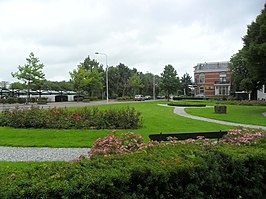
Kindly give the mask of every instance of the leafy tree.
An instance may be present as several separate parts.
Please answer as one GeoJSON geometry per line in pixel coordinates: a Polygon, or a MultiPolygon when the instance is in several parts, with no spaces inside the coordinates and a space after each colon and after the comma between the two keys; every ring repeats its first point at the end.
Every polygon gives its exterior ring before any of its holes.
{"type": "Polygon", "coordinates": [[[8,83],[7,81],[1,81],[0,84],[0,88],[3,89],[7,89],[8,83]]]}
{"type": "Polygon", "coordinates": [[[27,85],[19,82],[14,82],[10,84],[10,89],[17,89],[22,90],[27,88],[27,85]]]}
{"type": "Polygon", "coordinates": [[[191,90],[189,86],[190,85],[192,85],[192,77],[187,73],[185,73],[181,78],[180,83],[181,81],[181,88],[183,92],[184,90],[184,95],[189,95],[191,94],[191,90]]]}
{"type": "Polygon", "coordinates": [[[78,64],[78,68],[73,70],[73,72],[70,72],[71,80],[75,89],[77,89],[78,92],[85,91],[91,95],[91,96],[95,94],[99,94],[99,93],[102,89],[102,79],[101,75],[96,68],[95,68],[91,70],[86,70],[83,63],[82,62],[79,66],[78,64]]]}
{"type": "Polygon", "coordinates": [[[89,56],[84,60],[83,65],[85,69],[85,70],[89,70],[91,71],[96,68],[99,72],[103,72],[103,66],[99,64],[100,63],[96,61],[98,60],[93,59],[92,61],[89,56]]]}
{"type": "Polygon", "coordinates": [[[255,84],[256,84],[249,72],[247,66],[247,60],[244,55],[244,51],[242,50],[241,49],[238,53],[232,56],[230,61],[229,68],[231,72],[232,90],[232,92],[241,91],[241,90],[250,91],[255,87],[256,89],[255,84]]]}
{"type": "Polygon", "coordinates": [[[169,96],[170,94],[174,94],[178,89],[180,86],[179,78],[177,77],[177,73],[171,64],[165,66],[163,73],[161,73],[162,79],[161,85],[162,89],[166,92],[167,98],[169,101],[169,96]]]}
{"type": "Polygon", "coordinates": [[[264,8],[261,12],[261,14],[257,16],[256,21],[251,23],[252,24],[248,26],[247,35],[243,38],[244,44],[243,51],[244,49],[244,55],[247,60],[247,67],[250,74],[257,83],[257,88],[262,88],[262,85],[266,84],[266,5],[265,3],[264,8]]]}
{"type": "Polygon", "coordinates": [[[143,88],[141,89],[143,94],[153,96],[154,76],[152,73],[148,73],[142,74],[141,72],[140,76],[142,80],[143,86],[143,88]]]}
{"type": "Polygon", "coordinates": [[[14,73],[11,73],[13,77],[15,77],[19,80],[23,80],[27,86],[28,92],[28,99],[30,96],[30,90],[31,84],[38,83],[38,81],[43,80],[45,76],[45,75],[42,71],[44,64],[40,63],[39,62],[39,58],[36,58],[32,52],[31,52],[28,58],[26,58],[26,63],[24,66],[20,66],[18,67],[18,71],[14,73]]]}
{"type": "Polygon", "coordinates": [[[117,98],[119,94],[120,88],[119,89],[120,83],[120,78],[118,68],[113,66],[111,66],[108,68],[108,72],[109,88],[109,94],[110,98],[117,98]]]}
{"type": "Polygon", "coordinates": [[[118,86],[119,84],[118,96],[124,96],[126,95],[126,91],[128,90],[126,90],[128,87],[128,80],[134,72],[130,69],[129,68],[129,67],[121,63],[117,66],[116,65],[118,72],[119,78],[119,82],[118,86]]]}
{"type": "Polygon", "coordinates": [[[229,67],[231,71],[233,91],[242,90],[251,91],[251,98],[256,100],[257,89],[263,88],[261,87],[266,84],[266,3],[260,15],[258,15],[255,22],[248,26],[247,35],[243,37],[244,44],[243,48],[236,54],[232,56],[230,61],[231,63],[229,67]]]}
{"type": "Polygon", "coordinates": [[[135,94],[139,93],[141,87],[142,89],[144,86],[139,75],[137,74],[135,74],[129,78],[128,81],[128,87],[133,91],[133,95],[137,95],[135,94]]]}

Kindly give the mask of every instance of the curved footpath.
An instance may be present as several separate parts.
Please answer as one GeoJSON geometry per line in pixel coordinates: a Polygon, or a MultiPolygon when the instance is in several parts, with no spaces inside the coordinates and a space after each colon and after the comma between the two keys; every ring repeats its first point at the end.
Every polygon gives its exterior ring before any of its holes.
{"type": "MultiPolygon", "coordinates": [[[[174,109],[174,113],[184,117],[192,119],[201,120],[203,121],[216,123],[225,125],[234,126],[239,126],[248,128],[252,128],[266,130],[266,126],[262,126],[256,125],[246,124],[236,123],[224,121],[218,120],[207,118],[196,116],[191,115],[185,112],[185,108],[188,108],[186,107],[175,107],[174,109]]],[[[189,108],[191,108],[190,106],[189,108]]]]}

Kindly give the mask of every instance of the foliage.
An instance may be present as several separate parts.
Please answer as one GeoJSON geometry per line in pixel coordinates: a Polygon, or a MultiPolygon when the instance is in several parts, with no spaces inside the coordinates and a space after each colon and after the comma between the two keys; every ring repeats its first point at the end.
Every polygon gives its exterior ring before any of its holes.
{"type": "Polygon", "coordinates": [[[226,101],[220,101],[215,103],[223,104],[234,105],[249,106],[266,106],[266,101],[258,100],[230,100],[226,101]]]}
{"type": "Polygon", "coordinates": [[[181,78],[180,80],[181,84],[181,89],[184,93],[185,96],[190,96],[191,94],[191,88],[188,86],[192,85],[192,77],[187,73],[185,73],[181,78]]]}
{"type": "Polygon", "coordinates": [[[0,99],[0,105],[1,103],[4,104],[17,104],[15,103],[21,104],[25,104],[27,102],[34,103],[38,101],[46,101],[47,103],[48,98],[44,97],[38,98],[40,97],[32,97],[27,100],[29,101],[26,101],[26,98],[14,98],[10,97],[5,99],[0,99]]]}
{"type": "Polygon", "coordinates": [[[203,102],[191,101],[185,101],[181,100],[179,101],[169,102],[168,105],[170,106],[174,106],[189,107],[206,107],[206,104],[202,103],[203,102]]]}
{"type": "Polygon", "coordinates": [[[27,63],[23,66],[19,66],[18,69],[18,71],[14,73],[11,73],[13,77],[16,77],[17,79],[25,81],[26,85],[27,83],[28,95],[28,99],[29,97],[29,92],[31,84],[36,83],[37,83],[41,80],[43,80],[45,75],[42,71],[42,70],[44,66],[42,63],[39,63],[39,58],[36,58],[32,52],[31,52],[28,59],[27,57],[26,59],[27,63]]]}
{"type": "Polygon", "coordinates": [[[139,93],[141,88],[145,87],[144,86],[140,77],[138,74],[135,74],[129,78],[128,81],[128,85],[129,89],[133,91],[133,93],[132,91],[133,96],[139,93]]]}
{"type": "Polygon", "coordinates": [[[266,4],[264,4],[264,7],[260,14],[260,15],[257,16],[256,21],[251,23],[252,24],[248,26],[247,35],[245,35],[243,39],[244,43],[244,45],[243,49],[245,53],[245,56],[247,60],[247,65],[249,72],[254,79],[256,82],[257,80],[257,86],[261,89],[262,85],[266,84],[266,4]]]}
{"type": "Polygon", "coordinates": [[[180,87],[179,78],[177,77],[177,73],[175,69],[174,69],[172,65],[166,65],[162,74],[162,81],[161,85],[162,89],[166,92],[168,100],[169,100],[169,95],[172,94],[176,93],[179,87],[180,87]]]}
{"type": "Polygon", "coordinates": [[[242,145],[252,145],[257,144],[257,142],[263,141],[265,144],[266,138],[266,132],[256,130],[248,129],[233,129],[228,131],[228,135],[225,136],[220,142],[225,144],[242,145]]]}
{"type": "Polygon", "coordinates": [[[27,88],[27,85],[24,84],[19,82],[14,82],[10,84],[10,89],[17,89],[22,90],[27,88]]]}
{"type": "Polygon", "coordinates": [[[117,100],[120,101],[127,101],[134,100],[132,97],[128,96],[121,96],[123,97],[118,97],[117,100]]]}
{"type": "Polygon", "coordinates": [[[266,192],[265,185],[266,169],[265,171],[266,154],[263,148],[251,146],[219,145],[204,146],[192,144],[173,143],[168,145],[162,144],[143,149],[135,153],[127,153],[119,156],[97,157],[91,158],[90,160],[82,159],[78,161],[46,164],[42,164],[38,166],[21,169],[7,168],[0,170],[1,179],[0,184],[0,198],[119,198],[211,198],[264,198],[266,192]]]}
{"type": "Polygon", "coordinates": [[[229,67],[231,72],[232,88],[232,92],[244,90],[246,91],[250,91],[252,90],[254,86],[252,83],[252,77],[249,73],[247,67],[247,61],[244,55],[243,49],[242,51],[241,49],[238,53],[232,56],[230,62],[229,67]]]}
{"type": "Polygon", "coordinates": [[[252,24],[248,26],[247,33],[243,38],[244,44],[243,48],[235,55],[231,59],[231,64],[230,68],[232,72],[232,78],[235,84],[234,86],[234,90],[239,89],[244,89],[248,91],[252,91],[252,98],[255,98],[256,94],[256,90],[262,88],[263,85],[266,84],[266,5],[265,3],[264,8],[261,12],[261,14],[257,16],[256,21],[251,23],[252,24]]]}
{"type": "Polygon", "coordinates": [[[65,108],[54,108],[46,110],[33,107],[29,110],[18,110],[20,109],[5,111],[0,115],[0,126],[8,126],[18,128],[44,128],[67,129],[71,128],[84,129],[110,129],[114,128],[121,129],[136,129],[140,127],[142,123],[141,113],[137,111],[133,108],[126,107],[121,109],[100,110],[96,108],[91,109],[83,108],[76,111],[69,111],[65,108]]]}
{"type": "Polygon", "coordinates": [[[99,72],[97,68],[94,68],[90,70],[87,70],[83,62],[79,65],[78,65],[77,69],[74,69],[73,72],[70,72],[71,80],[72,83],[73,81],[74,88],[78,91],[86,91],[88,94],[89,92],[92,97],[95,94],[99,94],[99,91],[101,91],[103,86],[102,83],[101,73],[99,72]]]}
{"type": "Polygon", "coordinates": [[[122,134],[119,137],[111,134],[108,134],[106,137],[97,139],[94,143],[89,153],[90,157],[101,156],[115,155],[119,155],[127,153],[131,153],[136,151],[140,149],[145,145],[143,137],[139,134],[137,134],[130,132],[132,133],[128,133],[122,134]]]}

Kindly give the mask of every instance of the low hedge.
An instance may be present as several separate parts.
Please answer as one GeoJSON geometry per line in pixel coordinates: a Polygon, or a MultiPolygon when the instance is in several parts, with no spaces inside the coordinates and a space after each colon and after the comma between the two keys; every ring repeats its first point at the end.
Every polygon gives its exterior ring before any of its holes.
{"type": "Polygon", "coordinates": [[[125,107],[126,108],[104,110],[100,110],[97,108],[90,109],[86,108],[79,109],[75,111],[69,111],[68,109],[64,108],[41,109],[37,107],[31,107],[31,110],[18,110],[20,109],[4,111],[0,115],[0,126],[8,126],[18,128],[42,128],[65,129],[75,128],[78,129],[136,129],[142,126],[142,120],[141,113],[133,108],[125,107]]]}
{"type": "Polygon", "coordinates": [[[190,102],[192,103],[188,102],[184,102],[180,101],[181,102],[169,102],[168,104],[169,106],[173,106],[188,107],[206,107],[206,104],[200,103],[190,102]]]}
{"type": "Polygon", "coordinates": [[[266,106],[266,101],[258,100],[234,100],[230,101],[230,100],[228,101],[220,101],[216,103],[220,104],[235,105],[253,106],[266,106]]]}
{"type": "Polygon", "coordinates": [[[17,169],[13,168],[0,168],[0,198],[136,198],[140,199],[145,198],[252,198],[260,199],[265,197],[266,193],[265,179],[266,175],[266,153],[264,148],[257,148],[249,146],[233,146],[229,145],[201,146],[190,144],[182,144],[178,143],[174,145],[164,146],[159,145],[155,147],[148,148],[137,153],[127,154],[118,156],[96,157],[89,160],[85,159],[74,162],[66,162],[49,164],[45,164],[32,168],[17,169]]]}

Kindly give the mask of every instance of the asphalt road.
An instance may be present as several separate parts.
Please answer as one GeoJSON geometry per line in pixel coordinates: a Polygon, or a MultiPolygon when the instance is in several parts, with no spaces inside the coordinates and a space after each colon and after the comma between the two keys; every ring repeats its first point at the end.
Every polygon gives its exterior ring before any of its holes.
{"type": "MultiPolygon", "coordinates": [[[[83,102],[49,102],[45,105],[38,105],[37,103],[23,104],[0,104],[0,112],[4,110],[11,110],[16,108],[23,109],[29,109],[33,106],[34,107],[47,108],[51,108],[58,107],[56,108],[62,107],[60,108],[69,107],[76,107],[87,106],[91,106],[107,104],[107,101],[105,100],[99,100],[101,101],[83,102]]],[[[108,104],[114,104],[131,103],[138,103],[141,101],[125,101],[109,100],[108,104]]],[[[148,102],[153,100],[149,100],[148,101],[144,101],[144,102],[148,102]]]]}

